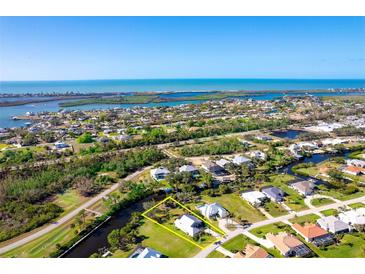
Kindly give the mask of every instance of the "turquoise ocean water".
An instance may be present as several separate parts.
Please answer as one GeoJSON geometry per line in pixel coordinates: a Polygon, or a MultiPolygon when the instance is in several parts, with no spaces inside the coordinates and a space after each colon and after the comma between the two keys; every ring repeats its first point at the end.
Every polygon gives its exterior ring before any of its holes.
{"type": "Polygon", "coordinates": [[[155,91],[200,91],[223,90],[293,90],[319,89],[342,88],[354,88],[365,87],[365,79],[351,79],[341,80],[337,79],[333,80],[329,79],[239,79],[150,79],[142,80],[91,80],[69,81],[42,81],[20,82],[0,82],[0,93],[26,93],[49,92],[65,92],[69,91],[80,92],[132,92],[155,91]]]}
{"type": "MultiPolygon", "coordinates": [[[[308,80],[274,79],[162,79],[164,80],[101,80],[79,81],[61,81],[29,82],[0,82],[0,93],[19,93],[60,92],[72,91],[77,92],[135,92],[152,91],[182,91],[182,94],[174,94],[164,95],[167,97],[176,97],[180,96],[187,97],[194,95],[192,91],[232,90],[267,90],[264,94],[249,96],[245,97],[260,100],[269,100],[279,98],[284,95],[283,90],[301,90],[320,89],[343,88],[365,88],[365,80],[308,80]]],[[[0,127],[18,127],[24,125],[24,121],[18,121],[10,120],[11,116],[23,115],[28,111],[36,112],[47,111],[58,111],[60,101],[53,101],[42,103],[32,103],[20,106],[4,107],[0,108],[0,127]]],[[[68,108],[74,110],[105,109],[119,107],[126,108],[135,106],[137,105],[112,105],[95,104],[68,108]]],[[[199,101],[178,101],[172,102],[145,104],[142,106],[168,106],[177,105],[185,103],[202,103],[199,101]]],[[[326,91],[318,93],[313,93],[313,95],[320,96],[342,96],[351,95],[351,93],[331,92],[326,91]]],[[[0,100],[11,100],[8,98],[0,98],[0,100]]]]}

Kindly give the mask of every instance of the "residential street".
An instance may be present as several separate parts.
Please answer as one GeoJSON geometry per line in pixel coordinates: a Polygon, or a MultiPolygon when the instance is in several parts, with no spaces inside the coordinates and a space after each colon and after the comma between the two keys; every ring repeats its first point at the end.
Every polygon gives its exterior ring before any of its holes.
{"type": "MultiPolygon", "coordinates": [[[[294,212],[286,215],[270,219],[269,219],[254,223],[247,229],[239,228],[233,231],[230,231],[226,229],[224,231],[228,234],[221,240],[219,245],[214,245],[207,247],[209,248],[204,249],[194,256],[196,258],[203,258],[208,256],[211,252],[215,250],[220,251],[219,246],[227,242],[240,234],[242,234],[261,244],[266,247],[271,247],[269,243],[268,243],[263,239],[259,239],[248,231],[252,229],[260,227],[279,222],[287,222],[288,220],[297,216],[298,217],[310,214],[315,214],[320,215],[320,212],[328,209],[332,209],[346,206],[350,204],[357,203],[365,203],[365,196],[357,198],[345,201],[339,201],[339,200],[335,203],[318,207],[314,207],[307,210],[302,211],[298,212],[294,212]]],[[[223,225],[223,221],[219,223],[223,225]]]]}

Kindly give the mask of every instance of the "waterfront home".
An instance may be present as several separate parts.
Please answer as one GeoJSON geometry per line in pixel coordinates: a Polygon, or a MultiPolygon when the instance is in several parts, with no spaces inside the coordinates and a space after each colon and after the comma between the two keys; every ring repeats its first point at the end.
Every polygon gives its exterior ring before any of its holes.
{"type": "Polygon", "coordinates": [[[262,141],[269,142],[267,141],[271,141],[274,139],[270,136],[264,135],[258,135],[260,136],[256,136],[255,139],[262,141]]]}
{"type": "Polygon", "coordinates": [[[247,244],[245,248],[242,252],[238,252],[232,257],[235,258],[270,258],[273,257],[269,254],[262,248],[258,246],[250,244],[247,244]]]}
{"type": "Polygon", "coordinates": [[[264,159],[265,161],[267,156],[264,152],[257,150],[253,150],[255,151],[251,151],[246,154],[249,156],[249,157],[259,159],[264,161],[264,159]]]}
{"type": "Polygon", "coordinates": [[[294,224],[293,224],[292,228],[308,242],[315,244],[317,246],[325,246],[333,243],[335,241],[334,240],[331,234],[329,234],[326,230],[315,224],[309,224],[301,225],[297,223],[296,223],[294,224]]]}
{"type": "Polygon", "coordinates": [[[361,168],[365,168],[365,161],[361,160],[353,159],[348,159],[347,161],[346,159],[346,164],[350,166],[360,167],[361,168]]]}
{"type": "Polygon", "coordinates": [[[195,177],[199,176],[199,170],[195,167],[192,165],[184,165],[179,168],[179,172],[186,172],[190,173],[193,177],[195,177]]]}
{"type": "Polygon", "coordinates": [[[282,202],[284,199],[285,193],[279,188],[271,186],[269,186],[261,189],[261,192],[267,197],[271,200],[275,202],[282,202]]]}
{"type": "Polygon", "coordinates": [[[121,135],[117,135],[112,137],[114,140],[121,141],[126,141],[130,139],[131,137],[129,135],[123,134],[119,134],[121,135]]]}
{"type": "Polygon", "coordinates": [[[345,233],[349,232],[350,230],[350,226],[346,223],[339,219],[334,216],[327,216],[317,220],[317,224],[322,228],[334,234],[345,233]]]}
{"type": "Polygon", "coordinates": [[[219,204],[217,203],[214,203],[210,204],[206,204],[202,206],[198,206],[197,208],[201,213],[204,216],[208,218],[215,217],[224,218],[228,216],[228,211],[219,204]]]}
{"type": "Polygon", "coordinates": [[[68,148],[69,146],[69,145],[61,141],[58,141],[54,143],[55,150],[56,149],[61,149],[68,148]]]}
{"type": "Polygon", "coordinates": [[[131,258],[161,258],[165,257],[163,254],[151,248],[147,247],[144,248],[142,247],[138,248],[128,257],[131,258]]]}
{"type": "Polygon", "coordinates": [[[312,182],[308,181],[297,181],[299,182],[295,182],[291,184],[290,183],[290,188],[291,187],[302,195],[304,196],[311,195],[314,191],[315,186],[312,182]]]}
{"type": "Polygon", "coordinates": [[[239,156],[235,156],[232,161],[233,164],[238,165],[247,164],[251,163],[251,160],[243,156],[241,156],[237,155],[239,156]]]}
{"type": "Polygon", "coordinates": [[[358,209],[353,209],[348,211],[342,212],[338,215],[338,218],[342,221],[350,225],[365,225],[365,208],[356,208],[358,209]]]}
{"type": "Polygon", "coordinates": [[[342,172],[352,175],[357,176],[364,174],[365,174],[365,168],[363,168],[355,166],[347,166],[342,169],[342,172]]]}
{"type": "Polygon", "coordinates": [[[210,161],[204,161],[202,164],[202,168],[206,171],[211,173],[216,176],[223,176],[228,175],[228,173],[225,169],[218,165],[210,161]]]}
{"type": "Polygon", "coordinates": [[[150,172],[150,173],[152,177],[153,178],[158,181],[160,181],[166,178],[166,177],[170,172],[167,168],[163,167],[159,167],[155,169],[152,169],[150,172]]]}
{"type": "Polygon", "coordinates": [[[223,168],[226,168],[231,162],[223,158],[221,159],[217,161],[216,160],[216,164],[223,168]]]}
{"type": "Polygon", "coordinates": [[[241,198],[249,202],[251,205],[256,206],[261,206],[267,199],[267,197],[262,193],[258,191],[247,191],[241,193],[241,198]]]}
{"type": "Polygon", "coordinates": [[[187,215],[183,215],[179,218],[175,220],[174,224],[177,228],[181,230],[185,233],[192,237],[196,236],[198,234],[202,231],[202,226],[203,224],[201,220],[200,220],[196,217],[195,216],[186,214],[187,215]]]}
{"type": "Polygon", "coordinates": [[[309,255],[312,251],[296,237],[292,235],[287,232],[279,232],[279,233],[275,235],[271,233],[266,234],[266,239],[270,241],[280,252],[283,256],[288,257],[304,257],[309,255]]]}

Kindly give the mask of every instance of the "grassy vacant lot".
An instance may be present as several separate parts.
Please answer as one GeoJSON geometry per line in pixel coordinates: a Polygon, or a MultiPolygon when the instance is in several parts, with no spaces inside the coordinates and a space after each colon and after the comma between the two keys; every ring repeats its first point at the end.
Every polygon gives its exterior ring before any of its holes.
{"type": "Polygon", "coordinates": [[[344,201],[352,199],[361,197],[365,195],[365,192],[363,191],[359,191],[355,193],[347,195],[342,193],[338,190],[333,189],[329,189],[325,188],[327,189],[321,191],[320,193],[324,195],[330,196],[337,199],[344,201]]]}
{"type": "Polygon", "coordinates": [[[232,193],[230,194],[225,194],[217,197],[203,196],[202,200],[208,203],[212,203],[216,202],[221,205],[237,218],[247,219],[250,222],[257,222],[265,219],[262,213],[253,207],[241,198],[238,193],[232,193]]]}
{"type": "Polygon", "coordinates": [[[293,210],[296,211],[300,211],[308,208],[305,204],[303,199],[300,194],[299,194],[288,186],[288,182],[292,181],[294,178],[293,176],[285,174],[271,176],[270,181],[271,182],[266,185],[272,185],[281,188],[287,195],[285,199],[285,204],[293,210]]]}
{"type": "Polygon", "coordinates": [[[257,228],[252,229],[250,232],[258,237],[264,238],[264,237],[267,233],[271,233],[275,234],[280,232],[283,231],[287,231],[291,229],[287,224],[280,222],[272,224],[271,224],[257,228]]]}
{"type": "Polygon", "coordinates": [[[312,199],[311,202],[312,205],[317,207],[326,205],[334,203],[334,201],[328,198],[314,198],[316,199],[312,199]]]}
{"type": "Polygon", "coordinates": [[[365,207],[365,204],[363,203],[353,203],[355,204],[351,204],[348,206],[354,209],[358,208],[365,207]]]}
{"type": "Polygon", "coordinates": [[[185,240],[173,234],[162,227],[147,220],[139,229],[139,234],[146,238],[142,241],[142,245],[150,247],[160,252],[169,257],[176,258],[186,258],[191,257],[198,253],[201,249],[185,240]]]}
{"type": "MultiPolygon", "coordinates": [[[[224,248],[234,253],[235,253],[238,251],[242,251],[245,247],[248,244],[259,245],[256,242],[241,234],[240,234],[222,245],[224,248]]],[[[275,257],[278,258],[282,257],[278,251],[276,249],[272,248],[268,249],[261,246],[263,248],[270,254],[275,257]]]]}
{"type": "Polygon", "coordinates": [[[214,250],[214,251],[210,253],[207,257],[208,258],[226,258],[225,255],[224,256],[221,252],[214,250]]]}
{"type": "Polygon", "coordinates": [[[290,222],[295,223],[301,223],[299,224],[306,223],[315,223],[320,217],[317,215],[313,214],[310,214],[299,217],[296,217],[289,220],[290,222]]]}
{"type": "Polygon", "coordinates": [[[312,250],[320,257],[329,258],[365,258],[365,234],[356,232],[356,233],[345,234],[338,244],[334,244],[323,249],[315,247],[314,245],[309,245],[312,250]]]}
{"type": "Polygon", "coordinates": [[[64,209],[64,211],[61,216],[66,214],[75,209],[85,202],[88,199],[81,195],[75,190],[70,189],[65,192],[61,194],[58,194],[53,202],[58,205],[64,209]]]}
{"type": "Polygon", "coordinates": [[[334,209],[330,209],[326,210],[320,212],[325,216],[337,215],[339,213],[338,210],[334,209]]]}
{"type": "Polygon", "coordinates": [[[241,234],[237,236],[228,241],[222,245],[224,248],[234,253],[239,252],[237,251],[242,251],[246,245],[250,243],[251,244],[257,245],[257,243],[245,236],[241,234]]]}
{"type": "Polygon", "coordinates": [[[271,202],[266,202],[264,206],[265,209],[271,216],[276,217],[282,216],[288,214],[288,211],[283,208],[280,204],[270,201],[271,202]]]}
{"type": "Polygon", "coordinates": [[[36,239],[20,247],[14,249],[0,256],[5,257],[30,258],[37,258],[48,257],[52,252],[56,250],[56,244],[62,244],[66,243],[74,237],[75,228],[70,228],[71,222],[67,223],[36,239]]]}

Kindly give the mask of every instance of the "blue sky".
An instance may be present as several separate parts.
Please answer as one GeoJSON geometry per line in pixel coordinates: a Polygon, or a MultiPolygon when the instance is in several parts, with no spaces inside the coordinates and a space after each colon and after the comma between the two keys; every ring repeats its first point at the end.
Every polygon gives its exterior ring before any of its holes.
{"type": "Polygon", "coordinates": [[[365,17],[0,17],[0,80],[128,79],[151,78],[365,78],[365,17]]]}

